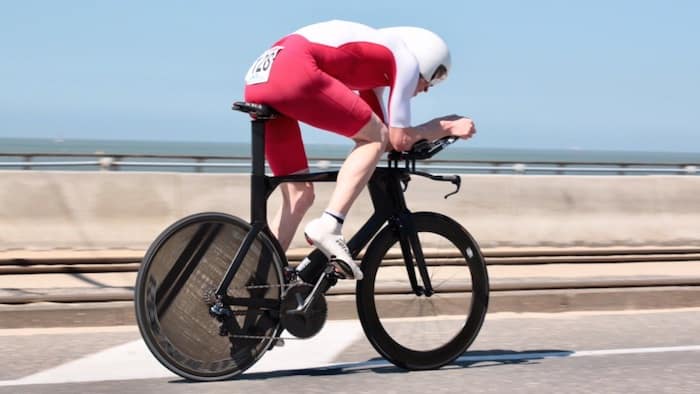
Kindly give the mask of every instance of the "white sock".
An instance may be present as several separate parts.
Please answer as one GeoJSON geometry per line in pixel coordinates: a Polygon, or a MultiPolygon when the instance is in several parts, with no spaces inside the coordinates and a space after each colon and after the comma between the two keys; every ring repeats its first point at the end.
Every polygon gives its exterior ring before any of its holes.
{"type": "Polygon", "coordinates": [[[342,230],[342,224],[331,214],[324,212],[324,214],[320,217],[320,221],[323,225],[325,229],[326,229],[333,234],[340,235],[342,230]]]}
{"type": "Polygon", "coordinates": [[[328,209],[327,208],[324,212],[324,214],[327,214],[335,218],[341,225],[344,224],[345,219],[345,215],[336,211],[328,209]]]}

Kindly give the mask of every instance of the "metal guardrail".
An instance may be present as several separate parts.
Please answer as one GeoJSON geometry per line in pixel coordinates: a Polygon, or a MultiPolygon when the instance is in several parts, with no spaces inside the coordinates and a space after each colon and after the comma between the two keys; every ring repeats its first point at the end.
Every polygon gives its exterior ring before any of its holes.
{"type": "MultiPolygon", "coordinates": [[[[232,156],[130,154],[118,154],[114,155],[98,154],[63,153],[0,153],[0,169],[49,170],[81,169],[111,171],[168,171],[201,172],[228,172],[245,173],[250,170],[250,157],[232,156]]],[[[426,160],[417,164],[420,169],[434,172],[510,174],[557,174],[640,175],[664,174],[671,175],[700,175],[700,163],[667,163],[613,162],[560,161],[456,160],[426,160]]],[[[325,170],[339,168],[343,158],[309,158],[311,169],[325,170]]]]}
{"type": "MultiPolygon", "coordinates": [[[[681,264],[700,261],[700,248],[635,249],[631,248],[609,249],[594,249],[551,250],[483,251],[488,265],[557,264],[596,264],[648,262],[681,264]]],[[[630,276],[602,275],[597,277],[568,278],[564,277],[496,280],[491,282],[491,289],[494,293],[513,291],[552,291],[565,290],[569,291],[599,289],[664,289],[674,288],[695,289],[700,287],[700,276],[630,276]]],[[[0,275],[35,274],[76,274],[122,272],[136,272],[140,265],[139,257],[111,258],[107,257],[97,258],[13,259],[0,259],[0,275]]],[[[78,288],[74,287],[34,289],[0,289],[0,304],[24,304],[42,302],[67,303],[133,301],[133,286],[100,286],[95,288],[78,288]]],[[[407,293],[406,286],[398,286],[390,280],[377,288],[377,294],[395,296],[407,293]]],[[[455,255],[437,250],[427,250],[426,255],[438,265],[450,265],[455,255]]],[[[446,281],[440,291],[445,293],[470,291],[470,285],[456,281],[446,281]]],[[[353,295],[355,282],[338,285],[329,291],[328,296],[353,295]]],[[[292,263],[296,263],[307,253],[301,252],[287,256],[292,263]]],[[[388,256],[388,264],[404,265],[397,259],[398,254],[388,256]]]]}
{"type": "MultiPolygon", "coordinates": [[[[576,250],[558,249],[544,250],[538,249],[513,251],[509,252],[484,250],[483,252],[487,266],[506,265],[582,264],[638,263],[651,262],[655,263],[688,262],[700,262],[700,249],[696,248],[636,249],[630,248],[621,248],[619,249],[588,249],[576,250]]],[[[33,259],[0,259],[0,275],[71,273],[137,272],[142,260],[137,257],[105,257],[75,258],[75,257],[49,259],[45,258],[33,259]]],[[[446,266],[464,264],[458,252],[447,252],[434,249],[426,249],[425,254],[429,261],[429,265],[446,266]]],[[[400,253],[389,252],[384,259],[385,266],[404,266],[400,253]]],[[[297,265],[310,251],[304,253],[290,254],[287,257],[291,265],[297,265]]]]}

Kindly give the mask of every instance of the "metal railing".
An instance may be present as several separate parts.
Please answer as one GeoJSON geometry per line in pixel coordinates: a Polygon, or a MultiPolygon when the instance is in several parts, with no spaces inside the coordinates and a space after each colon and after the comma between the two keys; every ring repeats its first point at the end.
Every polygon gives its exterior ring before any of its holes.
{"type": "MultiPolygon", "coordinates": [[[[38,153],[0,153],[0,170],[70,170],[141,171],[206,172],[221,172],[246,173],[250,171],[251,157],[237,156],[131,154],[38,153]]],[[[569,161],[487,160],[427,160],[418,163],[417,167],[428,171],[470,174],[535,174],[620,175],[700,175],[700,163],[666,163],[569,161]]],[[[311,170],[324,170],[340,168],[343,158],[320,158],[309,158],[311,170]]]]}
{"type": "MultiPolygon", "coordinates": [[[[535,249],[527,248],[508,250],[493,250],[486,248],[482,252],[488,266],[510,266],[562,264],[575,264],[579,265],[592,264],[665,263],[700,262],[700,248],[692,247],[673,247],[639,248],[622,247],[618,248],[567,248],[535,249]]],[[[132,257],[60,257],[22,258],[0,258],[0,275],[74,273],[137,272],[140,266],[143,255],[134,252],[132,257]]],[[[463,264],[463,256],[457,251],[448,251],[426,248],[425,255],[429,260],[428,264],[432,266],[446,266],[463,264]]],[[[287,254],[287,259],[292,266],[299,264],[304,257],[311,253],[312,249],[297,249],[287,254]]],[[[384,266],[404,266],[401,255],[398,251],[389,251],[383,261],[384,266]]],[[[358,258],[362,259],[362,252],[358,258]]]]}
{"type": "MultiPolygon", "coordinates": [[[[489,267],[501,265],[517,266],[532,265],[544,266],[549,265],[574,264],[581,265],[614,264],[621,266],[632,263],[695,264],[700,260],[700,249],[693,247],[669,247],[665,248],[619,248],[529,249],[506,251],[484,249],[483,254],[489,267]]],[[[638,275],[612,275],[602,272],[597,277],[585,276],[573,278],[561,277],[535,277],[524,279],[492,278],[490,286],[492,292],[517,291],[541,291],[603,289],[624,289],[649,288],[660,289],[681,287],[693,291],[700,286],[700,276],[672,274],[660,276],[638,275]]],[[[140,267],[142,254],[129,257],[76,257],[21,259],[0,259],[0,275],[71,274],[136,273],[140,267]]],[[[27,291],[20,289],[0,289],[0,304],[23,304],[41,302],[77,303],[84,302],[133,301],[133,286],[108,286],[97,281],[97,286],[84,288],[72,287],[38,288],[27,291]]],[[[462,255],[438,250],[425,250],[430,265],[460,266],[464,263],[462,255]]],[[[379,281],[375,290],[379,294],[399,294],[405,291],[405,287],[396,287],[390,282],[379,281]]],[[[329,296],[353,295],[356,287],[353,282],[340,284],[328,292],[329,296]]],[[[442,292],[462,292],[472,290],[466,283],[446,283],[440,287],[442,292]]],[[[308,249],[287,254],[289,262],[294,266],[312,250],[308,249]]],[[[397,253],[387,255],[386,266],[404,266],[397,253]]]]}

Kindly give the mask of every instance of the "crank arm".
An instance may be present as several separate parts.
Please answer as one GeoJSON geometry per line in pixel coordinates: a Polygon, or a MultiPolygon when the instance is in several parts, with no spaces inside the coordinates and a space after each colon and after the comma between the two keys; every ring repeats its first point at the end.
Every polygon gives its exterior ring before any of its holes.
{"type": "MultiPolygon", "coordinates": [[[[296,309],[289,310],[285,313],[290,314],[305,315],[313,301],[317,298],[323,283],[327,281],[328,275],[331,275],[326,268],[326,272],[320,276],[311,292],[301,304],[301,301],[296,309]]],[[[332,270],[332,266],[328,265],[330,266],[332,270]]]]}

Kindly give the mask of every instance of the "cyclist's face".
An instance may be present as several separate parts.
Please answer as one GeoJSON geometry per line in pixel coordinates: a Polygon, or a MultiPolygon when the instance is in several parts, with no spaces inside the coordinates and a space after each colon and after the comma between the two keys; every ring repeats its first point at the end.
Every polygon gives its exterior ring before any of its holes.
{"type": "Polygon", "coordinates": [[[415,96],[422,92],[427,92],[430,87],[430,83],[427,81],[421,76],[418,81],[414,95],[415,96]]]}

